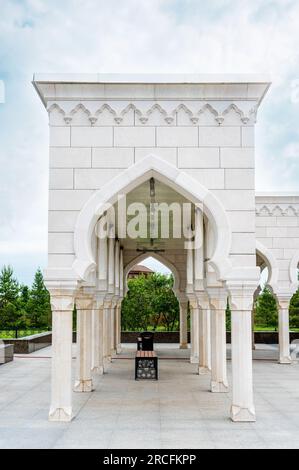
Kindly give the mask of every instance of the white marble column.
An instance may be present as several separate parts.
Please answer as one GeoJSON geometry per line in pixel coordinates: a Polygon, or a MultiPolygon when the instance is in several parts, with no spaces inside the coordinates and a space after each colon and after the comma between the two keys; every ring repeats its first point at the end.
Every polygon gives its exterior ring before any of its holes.
{"type": "Polygon", "coordinates": [[[117,336],[117,353],[121,353],[121,309],[122,301],[124,294],[124,276],[123,255],[123,249],[124,248],[120,247],[120,251],[119,272],[119,284],[120,292],[118,305],[117,336]]]}
{"type": "Polygon", "coordinates": [[[194,287],[195,291],[203,289],[204,269],[204,253],[203,234],[204,230],[203,229],[203,216],[202,211],[198,208],[196,208],[195,213],[195,234],[194,265],[194,287]]]}
{"type": "Polygon", "coordinates": [[[211,313],[211,391],[219,393],[228,391],[227,373],[226,354],[226,330],[225,313],[227,302],[227,291],[223,288],[208,288],[208,293],[210,301],[211,313]]]}
{"type": "Polygon", "coordinates": [[[198,301],[192,301],[190,302],[191,314],[191,349],[190,362],[193,363],[198,364],[199,362],[199,308],[197,302],[198,301]]]}
{"type": "Polygon", "coordinates": [[[255,350],[255,334],[254,330],[255,324],[255,303],[257,299],[260,292],[261,292],[261,288],[259,285],[258,288],[255,290],[253,298],[252,311],[251,321],[252,325],[252,349],[255,350]]]}
{"type": "Polygon", "coordinates": [[[114,293],[118,296],[119,295],[120,287],[120,245],[119,240],[116,240],[115,243],[115,247],[114,262],[115,264],[114,269],[115,277],[114,281],[115,289],[114,293]]]}
{"type": "Polygon", "coordinates": [[[210,321],[210,317],[209,298],[206,292],[202,292],[197,294],[198,301],[200,309],[199,312],[199,366],[198,370],[199,374],[206,374],[210,372],[211,368],[211,342],[210,321]]]}
{"type": "Polygon", "coordinates": [[[241,286],[233,287],[231,284],[229,288],[230,293],[231,315],[231,339],[232,361],[232,395],[231,420],[238,422],[248,422],[255,421],[255,411],[253,399],[252,366],[252,337],[251,312],[252,308],[254,288],[246,288],[241,286]]]}
{"type": "Polygon", "coordinates": [[[72,417],[72,319],[74,303],[74,294],[63,293],[58,291],[50,292],[52,315],[52,357],[51,380],[51,401],[49,413],[49,420],[62,422],[71,421],[72,417]]]}
{"type": "MultiPolygon", "coordinates": [[[[191,347],[190,362],[195,364],[198,360],[198,352],[196,352],[197,345],[196,341],[198,336],[197,334],[198,328],[198,310],[197,303],[194,297],[194,253],[192,248],[188,247],[186,251],[186,295],[189,300],[190,312],[190,345],[191,347]]],[[[189,226],[188,233],[189,239],[191,239],[191,229],[189,226]]]]}
{"type": "Polygon", "coordinates": [[[116,351],[116,323],[115,319],[116,315],[116,306],[114,301],[112,304],[111,302],[110,317],[110,341],[111,357],[116,351]]]}
{"type": "Polygon", "coordinates": [[[121,302],[119,301],[116,307],[116,328],[115,326],[116,334],[116,351],[118,355],[121,351],[121,302]]]}
{"type": "Polygon", "coordinates": [[[207,362],[209,371],[211,371],[211,309],[210,309],[205,313],[207,314],[206,318],[206,322],[207,340],[206,344],[207,346],[207,362]]]}
{"type": "Polygon", "coordinates": [[[103,309],[96,300],[92,311],[92,372],[102,375],[104,371],[103,362],[103,309]]]}
{"type": "Polygon", "coordinates": [[[93,390],[91,370],[91,347],[92,339],[91,332],[93,304],[94,300],[92,296],[82,294],[76,298],[77,318],[77,357],[76,378],[74,387],[74,391],[79,392],[89,392],[93,390]]]}
{"type": "Polygon", "coordinates": [[[109,238],[108,241],[108,292],[114,294],[115,292],[115,249],[114,244],[115,246],[115,241],[113,238],[109,238]]]}
{"type": "Polygon", "coordinates": [[[98,286],[97,286],[99,291],[103,292],[107,291],[108,283],[108,241],[107,237],[103,237],[98,239],[98,261],[97,265],[98,275],[98,286]]]}
{"type": "Polygon", "coordinates": [[[255,344],[255,333],[254,329],[255,323],[255,312],[254,305],[253,305],[251,313],[251,317],[252,333],[252,349],[254,350],[256,349],[255,344]]]}
{"type": "Polygon", "coordinates": [[[107,367],[107,363],[111,362],[111,337],[110,333],[111,325],[110,313],[111,309],[111,302],[109,301],[104,301],[104,310],[103,308],[104,316],[103,314],[104,326],[103,328],[104,334],[103,342],[104,344],[103,348],[104,352],[104,370],[106,371],[107,367]]]}
{"type": "Polygon", "coordinates": [[[194,257],[193,251],[190,247],[188,250],[187,248],[187,256],[186,265],[187,263],[186,270],[186,274],[187,288],[187,292],[189,291],[193,292],[194,287],[193,283],[194,279],[193,272],[193,255],[194,257]]]}
{"type": "Polygon", "coordinates": [[[120,253],[119,270],[119,279],[120,295],[121,299],[123,297],[124,287],[124,273],[123,256],[123,249],[124,248],[120,247],[120,253]]]}
{"type": "Polygon", "coordinates": [[[180,301],[179,305],[180,309],[180,349],[188,349],[188,326],[187,322],[188,308],[188,301],[180,301]]]}
{"type": "Polygon", "coordinates": [[[277,295],[277,301],[279,310],[278,314],[279,326],[278,324],[279,332],[279,364],[291,364],[292,362],[290,354],[290,346],[289,323],[289,306],[291,297],[289,294],[285,296],[281,295],[277,295]]]}

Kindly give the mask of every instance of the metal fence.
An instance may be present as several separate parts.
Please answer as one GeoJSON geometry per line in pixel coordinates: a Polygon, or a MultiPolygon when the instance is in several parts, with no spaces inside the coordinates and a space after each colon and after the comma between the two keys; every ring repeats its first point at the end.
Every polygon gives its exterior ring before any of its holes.
{"type": "Polygon", "coordinates": [[[51,327],[45,327],[43,328],[5,328],[0,329],[0,338],[3,339],[8,339],[12,338],[16,339],[40,333],[45,333],[43,332],[51,331],[51,327]]]}

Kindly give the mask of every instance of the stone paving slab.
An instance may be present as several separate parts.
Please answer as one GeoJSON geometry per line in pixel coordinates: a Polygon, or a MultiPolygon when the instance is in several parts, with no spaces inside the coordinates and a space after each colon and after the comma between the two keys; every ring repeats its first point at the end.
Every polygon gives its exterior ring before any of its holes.
{"type": "MultiPolygon", "coordinates": [[[[134,362],[126,357],[133,354],[133,349],[125,347],[120,358],[113,360],[106,375],[95,377],[95,391],[91,393],[73,393],[75,419],[70,423],[49,423],[47,418],[50,395],[50,347],[25,357],[15,357],[14,362],[3,365],[0,370],[0,448],[157,448],[299,448],[299,364],[281,365],[273,361],[253,360],[255,398],[257,423],[232,423],[229,418],[231,394],[212,394],[209,390],[209,375],[197,376],[196,365],[187,362],[189,351],[159,344],[158,354],[165,358],[159,363],[160,381],[134,381],[134,362]]],[[[228,360],[228,378],[231,382],[231,364],[228,360]]]]}

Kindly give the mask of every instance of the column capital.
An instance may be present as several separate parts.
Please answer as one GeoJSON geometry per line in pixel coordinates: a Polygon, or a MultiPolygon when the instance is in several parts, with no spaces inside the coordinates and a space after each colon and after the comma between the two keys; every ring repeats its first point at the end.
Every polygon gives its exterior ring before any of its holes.
{"type": "Polygon", "coordinates": [[[206,291],[199,291],[201,292],[196,292],[196,296],[199,307],[203,309],[209,309],[210,307],[210,302],[208,294],[206,291]]]}
{"type": "Polygon", "coordinates": [[[76,298],[76,306],[78,310],[92,310],[93,306],[94,308],[94,303],[95,297],[91,295],[83,294],[85,293],[80,293],[76,298]]]}
{"type": "Polygon", "coordinates": [[[95,295],[96,308],[100,308],[103,307],[104,303],[104,299],[105,299],[106,292],[97,291],[95,295]]]}
{"type": "Polygon", "coordinates": [[[116,307],[118,305],[119,301],[119,297],[120,296],[117,295],[113,296],[113,297],[111,301],[111,305],[112,307],[116,307]]]}
{"type": "Polygon", "coordinates": [[[103,307],[106,309],[110,309],[112,305],[112,300],[108,298],[109,299],[105,298],[103,303],[103,307]]]}
{"type": "Polygon", "coordinates": [[[241,310],[245,311],[250,310],[251,312],[253,301],[254,295],[257,286],[255,282],[227,282],[226,284],[229,292],[230,300],[231,305],[234,310],[241,310]]]}
{"type": "Polygon", "coordinates": [[[194,309],[194,308],[198,308],[198,306],[197,299],[195,295],[190,293],[187,293],[187,296],[190,307],[194,309]]]}
{"type": "Polygon", "coordinates": [[[181,308],[186,310],[188,307],[189,302],[188,299],[186,300],[179,300],[179,302],[180,308],[181,308]]]}
{"type": "Polygon", "coordinates": [[[227,292],[226,288],[222,287],[209,287],[206,289],[209,299],[210,306],[216,310],[225,310],[227,305],[228,292],[227,292]]]}
{"type": "Polygon", "coordinates": [[[276,299],[280,309],[288,309],[289,307],[290,301],[294,293],[294,292],[287,290],[289,291],[281,291],[274,293],[274,295],[276,299]]]}
{"type": "Polygon", "coordinates": [[[74,302],[76,291],[77,290],[55,289],[50,289],[49,291],[50,295],[50,299],[51,307],[52,311],[72,311],[74,307],[74,302]]]}

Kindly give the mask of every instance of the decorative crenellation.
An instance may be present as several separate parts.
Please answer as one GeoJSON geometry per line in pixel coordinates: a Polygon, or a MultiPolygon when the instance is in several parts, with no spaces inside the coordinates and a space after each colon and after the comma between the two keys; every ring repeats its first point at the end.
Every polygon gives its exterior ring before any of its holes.
{"type": "Polygon", "coordinates": [[[233,116],[240,121],[240,125],[252,124],[256,123],[257,105],[251,103],[248,109],[244,112],[236,103],[225,103],[221,102],[213,103],[192,103],[191,107],[184,103],[174,103],[174,108],[171,109],[168,102],[168,111],[159,103],[156,102],[145,109],[137,103],[130,102],[121,109],[116,109],[112,104],[104,103],[98,103],[98,107],[94,110],[94,105],[79,103],[71,109],[67,111],[65,104],[52,102],[48,108],[49,115],[54,111],[60,113],[66,125],[70,125],[77,114],[85,115],[88,123],[93,126],[100,120],[104,112],[110,113],[115,123],[118,125],[122,124],[127,114],[133,111],[140,125],[145,125],[149,123],[150,118],[153,113],[158,113],[167,125],[171,125],[176,124],[176,117],[178,113],[184,113],[186,118],[191,124],[196,125],[200,123],[203,119],[207,112],[217,125],[222,125],[228,118],[233,116]]]}
{"type": "Polygon", "coordinates": [[[295,206],[294,205],[290,205],[284,204],[286,205],[268,204],[269,205],[262,204],[264,205],[257,206],[256,209],[256,215],[265,217],[266,216],[271,216],[275,217],[282,216],[299,216],[299,204],[295,206]]]}

